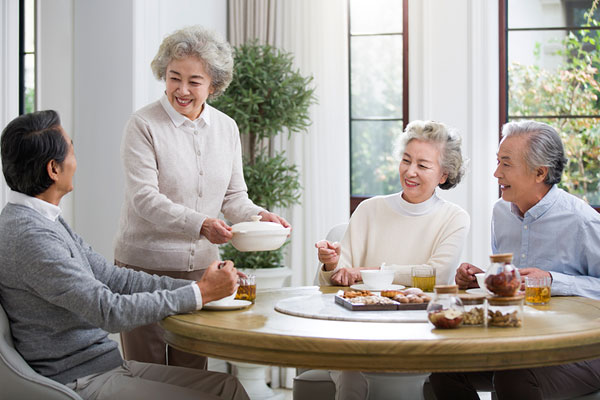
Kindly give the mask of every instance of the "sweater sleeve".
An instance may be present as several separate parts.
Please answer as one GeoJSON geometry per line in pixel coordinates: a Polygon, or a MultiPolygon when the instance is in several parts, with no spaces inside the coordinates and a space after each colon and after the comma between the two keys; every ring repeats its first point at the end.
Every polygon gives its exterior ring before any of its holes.
{"type": "Polygon", "coordinates": [[[134,209],[141,218],[177,233],[184,233],[192,238],[199,239],[201,226],[208,216],[204,214],[174,202],[159,191],[158,177],[159,173],[152,133],[147,123],[140,116],[132,115],[125,128],[121,149],[121,155],[124,165],[126,191],[133,194],[131,200],[135,205],[134,209]]]}
{"type": "MultiPolygon", "coordinates": [[[[50,303],[68,310],[92,325],[110,332],[118,332],[155,322],[175,313],[194,311],[197,307],[192,286],[188,284],[171,290],[165,289],[158,289],[151,292],[141,292],[142,286],[148,284],[150,288],[158,288],[162,285],[150,275],[142,274],[131,274],[107,263],[97,263],[98,254],[93,257],[95,266],[91,267],[87,264],[89,247],[80,254],[80,247],[74,244],[70,245],[55,231],[43,229],[35,229],[28,232],[20,242],[22,259],[29,267],[22,269],[22,279],[36,295],[50,303]],[[131,294],[114,293],[108,285],[115,285],[115,279],[121,279],[125,277],[134,282],[124,284],[125,292],[136,292],[131,294]]],[[[174,288],[181,284],[172,282],[174,288]]]]}

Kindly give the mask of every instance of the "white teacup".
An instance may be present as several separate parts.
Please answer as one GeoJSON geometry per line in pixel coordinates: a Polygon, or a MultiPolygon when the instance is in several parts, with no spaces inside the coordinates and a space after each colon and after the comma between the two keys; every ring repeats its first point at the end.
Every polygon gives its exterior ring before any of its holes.
{"type": "Polygon", "coordinates": [[[383,289],[388,287],[392,284],[394,277],[394,270],[361,270],[361,275],[364,283],[368,288],[375,289],[383,289]]]}
{"type": "Polygon", "coordinates": [[[481,289],[487,290],[486,286],[485,285],[485,272],[480,272],[482,273],[476,273],[475,275],[478,284],[481,289]]]}

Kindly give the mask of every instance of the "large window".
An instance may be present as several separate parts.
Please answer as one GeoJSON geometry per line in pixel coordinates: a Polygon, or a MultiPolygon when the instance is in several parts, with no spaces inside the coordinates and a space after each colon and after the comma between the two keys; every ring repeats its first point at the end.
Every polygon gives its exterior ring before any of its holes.
{"type": "Polygon", "coordinates": [[[547,123],[556,128],[561,135],[569,160],[562,178],[561,187],[598,208],[600,201],[600,13],[593,9],[594,1],[566,0],[500,0],[501,47],[501,81],[500,122],[524,119],[532,119],[547,123]]]}
{"type": "Polygon", "coordinates": [[[350,132],[351,210],[353,211],[360,201],[373,195],[393,193],[401,190],[398,172],[398,163],[392,157],[392,149],[394,140],[403,129],[407,119],[408,101],[407,40],[407,0],[349,0],[350,108],[350,132]]]}
{"type": "Polygon", "coordinates": [[[20,7],[19,11],[20,15],[19,33],[20,37],[19,83],[19,114],[29,113],[35,111],[36,97],[36,66],[35,13],[36,9],[35,4],[35,0],[20,0],[20,7]]]}

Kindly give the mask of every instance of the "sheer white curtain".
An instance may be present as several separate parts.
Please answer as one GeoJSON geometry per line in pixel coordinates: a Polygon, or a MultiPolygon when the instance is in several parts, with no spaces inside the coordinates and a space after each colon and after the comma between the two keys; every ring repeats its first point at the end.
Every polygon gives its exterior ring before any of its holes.
{"type": "Polygon", "coordinates": [[[297,164],[301,175],[303,190],[300,205],[290,210],[281,211],[293,227],[286,263],[293,269],[292,286],[312,284],[317,265],[314,243],[325,236],[329,229],[336,224],[347,222],[349,217],[349,158],[347,8],[345,0],[229,0],[229,40],[233,46],[254,38],[290,52],[294,55],[295,65],[303,75],[313,75],[317,103],[310,110],[312,124],[306,134],[294,134],[289,141],[284,133],[275,142],[277,150],[285,150],[290,162],[297,164]]]}
{"type": "MultiPolygon", "coordinates": [[[[310,109],[312,124],[306,134],[293,134],[289,141],[285,132],[274,143],[277,151],[285,150],[290,163],[298,165],[303,189],[301,204],[289,210],[274,210],[284,216],[293,226],[286,262],[292,269],[292,286],[312,284],[317,265],[315,242],[325,237],[330,228],[340,223],[347,222],[349,217],[349,164],[347,11],[346,0],[229,0],[229,42],[235,46],[253,38],[293,53],[295,66],[304,76],[310,75],[314,77],[315,94],[319,102],[310,109]]],[[[294,371],[287,368],[271,368],[272,386],[291,387],[294,371]]]]}

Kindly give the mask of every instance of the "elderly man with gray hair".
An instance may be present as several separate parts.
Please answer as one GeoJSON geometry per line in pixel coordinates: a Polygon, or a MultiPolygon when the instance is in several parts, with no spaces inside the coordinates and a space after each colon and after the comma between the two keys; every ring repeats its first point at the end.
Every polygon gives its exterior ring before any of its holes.
{"type": "MultiPolygon", "coordinates": [[[[503,137],[497,154],[498,166],[494,174],[500,186],[502,197],[494,205],[492,221],[492,253],[512,253],[522,276],[549,276],[552,280],[552,295],[575,295],[600,299],[600,215],[583,201],[557,187],[566,163],[563,145],[557,131],[547,124],[531,121],[505,123],[503,130],[503,137]],[[560,240],[556,239],[560,231],[560,240]]],[[[432,374],[430,379],[438,399],[478,399],[476,390],[494,390],[499,399],[563,399],[586,394],[600,389],[600,358],[566,365],[528,369],[446,374],[432,374]]],[[[464,262],[457,271],[455,279],[460,288],[478,287],[475,274],[483,271],[473,265],[464,262]]]]}

